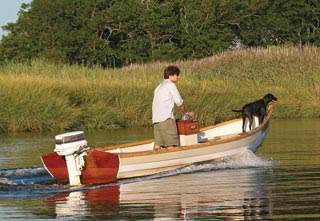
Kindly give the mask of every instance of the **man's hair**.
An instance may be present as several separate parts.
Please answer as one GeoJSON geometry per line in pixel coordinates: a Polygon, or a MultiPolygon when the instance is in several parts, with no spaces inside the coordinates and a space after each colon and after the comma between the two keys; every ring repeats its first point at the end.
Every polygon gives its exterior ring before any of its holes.
{"type": "Polygon", "coordinates": [[[175,74],[179,76],[180,72],[180,69],[176,66],[169,66],[165,68],[164,71],[164,79],[168,79],[170,75],[175,75],[175,74]]]}

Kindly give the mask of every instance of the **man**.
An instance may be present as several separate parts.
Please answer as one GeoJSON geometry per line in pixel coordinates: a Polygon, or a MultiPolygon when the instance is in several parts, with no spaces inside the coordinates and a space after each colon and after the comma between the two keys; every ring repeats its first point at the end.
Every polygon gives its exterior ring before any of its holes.
{"type": "Polygon", "coordinates": [[[162,147],[172,149],[176,146],[179,146],[179,138],[177,129],[176,122],[174,115],[174,105],[178,105],[183,113],[193,117],[194,113],[192,112],[187,112],[181,96],[176,86],[180,73],[180,69],[176,66],[167,66],[164,71],[164,78],[163,82],[159,84],[156,88],[154,92],[154,96],[152,106],[152,122],[154,126],[154,150],[158,150],[162,147]]]}

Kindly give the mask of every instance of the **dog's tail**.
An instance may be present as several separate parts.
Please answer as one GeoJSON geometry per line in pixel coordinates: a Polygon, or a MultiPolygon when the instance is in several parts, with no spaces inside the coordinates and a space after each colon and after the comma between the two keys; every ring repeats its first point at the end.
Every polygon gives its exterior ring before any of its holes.
{"type": "Polygon", "coordinates": [[[242,110],[231,110],[234,112],[242,112],[244,110],[240,109],[242,110]]]}

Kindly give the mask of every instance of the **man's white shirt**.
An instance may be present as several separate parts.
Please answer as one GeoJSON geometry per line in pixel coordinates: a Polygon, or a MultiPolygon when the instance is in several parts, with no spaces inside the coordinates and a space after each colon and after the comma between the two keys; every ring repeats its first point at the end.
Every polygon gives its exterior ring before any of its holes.
{"type": "Polygon", "coordinates": [[[174,116],[173,112],[175,103],[177,106],[181,106],[183,102],[183,100],[177,88],[175,83],[171,82],[169,79],[165,79],[163,82],[158,85],[154,91],[154,96],[152,106],[152,122],[155,123],[162,122],[168,119],[169,118],[175,119],[174,116]]]}

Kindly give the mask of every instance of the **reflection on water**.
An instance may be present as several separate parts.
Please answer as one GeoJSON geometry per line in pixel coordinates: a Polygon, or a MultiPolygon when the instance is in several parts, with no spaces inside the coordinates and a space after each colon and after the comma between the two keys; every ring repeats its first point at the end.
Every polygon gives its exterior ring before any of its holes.
{"type": "Polygon", "coordinates": [[[56,204],[55,211],[58,218],[79,217],[101,216],[110,219],[122,214],[132,214],[132,219],[158,219],[163,218],[170,219],[192,219],[210,217],[214,216],[218,218],[226,217],[229,220],[246,220],[267,219],[272,212],[272,203],[265,196],[265,190],[263,190],[261,185],[259,175],[265,172],[258,169],[242,169],[235,170],[208,172],[203,172],[195,174],[186,174],[125,184],[118,186],[107,187],[83,192],[74,192],[67,194],[56,195],[48,198],[48,202],[56,204]]]}
{"type": "Polygon", "coordinates": [[[314,167],[315,165],[319,166],[320,162],[320,119],[316,120],[317,119],[313,120],[277,120],[276,123],[272,121],[272,129],[269,134],[269,139],[267,139],[259,151],[258,154],[262,153],[266,159],[270,157],[279,162],[282,168],[286,167],[291,169],[294,167],[314,167]]]}
{"type": "MultiPolygon", "coordinates": [[[[0,137],[0,148],[2,152],[0,159],[0,215],[1,219],[41,220],[58,218],[72,220],[320,220],[320,124],[320,120],[272,120],[271,129],[265,141],[256,154],[246,153],[237,157],[200,165],[195,165],[168,173],[146,177],[125,180],[111,184],[98,186],[71,188],[67,185],[60,185],[54,182],[41,165],[39,155],[54,150],[54,134],[32,134],[4,135],[0,137]]],[[[106,142],[112,143],[133,141],[152,138],[149,130],[114,130],[115,131],[86,132],[87,139],[92,147],[103,146],[106,142]]]]}
{"type": "Polygon", "coordinates": [[[119,187],[118,185],[112,186],[85,191],[77,191],[69,193],[65,193],[57,194],[51,196],[45,199],[46,203],[55,205],[55,210],[56,218],[60,218],[81,217],[81,218],[88,217],[92,217],[93,214],[98,215],[112,215],[117,214],[119,206],[119,187]]]}
{"type": "Polygon", "coordinates": [[[182,218],[186,219],[197,218],[203,218],[211,214],[209,217],[213,216],[219,218],[228,217],[229,220],[251,220],[263,217],[270,213],[270,202],[264,198],[265,193],[261,185],[259,177],[260,172],[259,169],[240,169],[238,170],[216,171],[212,172],[180,175],[167,178],[134,183],[120,186],[120,204],[124,206],[131,207],[149,206],[152,207],[155,218],[182,218]]]}

